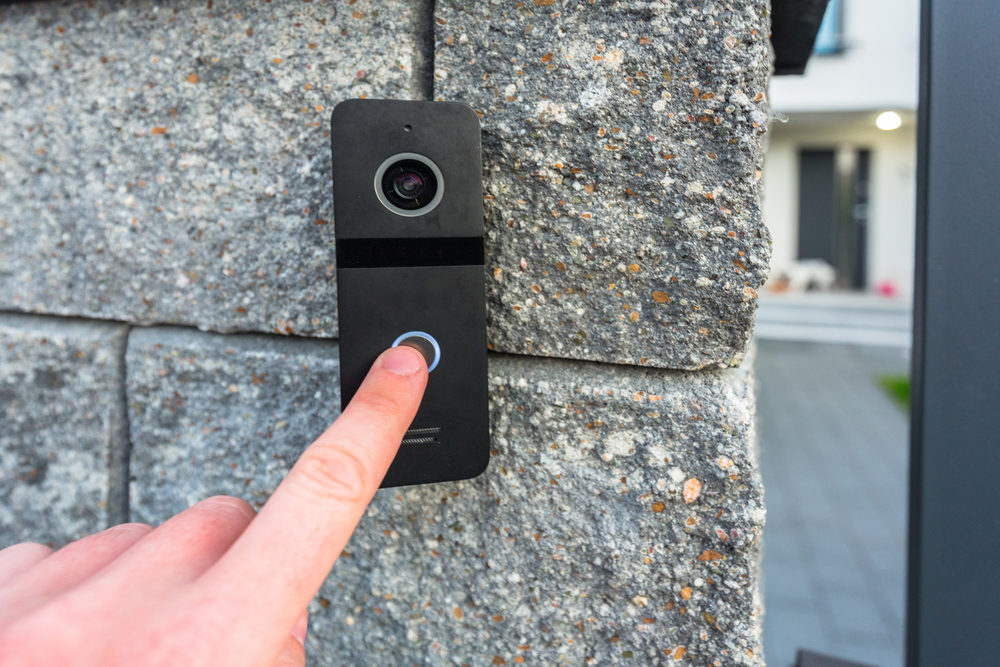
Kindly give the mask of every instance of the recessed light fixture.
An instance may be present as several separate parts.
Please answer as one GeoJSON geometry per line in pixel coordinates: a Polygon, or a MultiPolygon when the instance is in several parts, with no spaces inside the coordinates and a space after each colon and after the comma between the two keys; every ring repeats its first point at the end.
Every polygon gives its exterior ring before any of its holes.
{"type": "Polygon", "coordinates": [[[875,123],[878,129],[886,131],[889,131],[897,129],[901,126],[902,122],[901,116],[896,111],[883,111],[877,118],[875,123]]]}

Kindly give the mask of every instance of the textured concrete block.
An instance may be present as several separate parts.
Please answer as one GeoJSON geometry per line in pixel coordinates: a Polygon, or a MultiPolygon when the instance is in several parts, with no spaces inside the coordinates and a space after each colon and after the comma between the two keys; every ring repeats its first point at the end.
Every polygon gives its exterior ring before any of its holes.
{"type": "Polygon", "coordinates": [[[57,546],[108,526],[109,456],[114,461],[127,444],[121,386],[123,378],[122,360],[126,327],[30,316],[2,315],[0,319],[0,508],[0,548],[21,541],[36,541],[57,546]]]}
{"type": "MultiPolygon", "coordinates": [[[[315,664],[513,664],[521,660],[529,664],[655,664],[681,658],[694,664],[762,664],[757,571],[757,542],[763,523],[762,497],[754,447],[752,377],[743,369],[686,373],[494,355],[490,360],[491,423],[495,452],[483,476],[469,481],[381,491],[311,608],[308,650],[315,664]]],[[[259,505],[304,445],[325,427],[335,411],[335,360],[330,346],[313,342],[238,338],[154,329],[132,335],[128,356],[136,518],[157,522],[210,493],[232,493],[259,505]]]]}
{"type": "Polygon", "coordinates": [[[136,329],[130,337],[127,355],[127,396],[132,444],[131,519],[157,523],[211,494],[239,495],[259,509],[304,448],[314,440],[339,413],[340,398],[337,344],[331,341],[285,340],[257,335],[222,336],[169,327],[136,329]]]}
{"type": "MultiPolygon", "coordinates": [[[[151,3],[30,3],[0,9],[0,269],[0,307],[150,322],[175,322],[221,331],[254,330],[324,337],[336,335],[327,113],[338,100],[356,96],[414,98],[427,94],[427,3],[361,1],[352,5],[221,2],[165,8],[151,3]]],[[[491,346],[500,351],[688,369],[739,363],[749,336],[757,289],[766,275],[769,242],[760,222],[757,182],[766,112],[763,96],[769,64],[766,1],[745,5],[530,3],[437,3],[435,96],[470,102],[482,115],[486,164],[491,346]]]]}
{"type": "Polygon", "coordinates": [[[0,9],[0,308],[73,314],[146,323],[171,322],[224,331],[251,330],[330,337],[336,333],[329,124],[329,112],[338,101],[351,97],[420,98],[425,5],[401,0],[350,3],[298,2],[119,3],[102,1],[3,5],[0,9]]]}
{"type": "Polygon", "coordinates": [[[769,237],[760,219],[759,182],[767,109],[764,97],[770,65],[768,3],[764,0],[741,3],[589,2],[540,0],[520,3],[444,1],[436,3],[435,99],[466,101],[480,113],[483,129],[488,236],[489,341],[499,351],[689,369],[738,364],[749,340],[758,289],[767,276],[769,237]]]}

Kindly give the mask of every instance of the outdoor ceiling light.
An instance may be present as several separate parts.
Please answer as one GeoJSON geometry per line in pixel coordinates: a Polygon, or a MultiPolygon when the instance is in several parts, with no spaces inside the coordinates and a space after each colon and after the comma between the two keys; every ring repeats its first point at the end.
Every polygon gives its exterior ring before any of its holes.
{"type": "Polygon", "coordinates": [[[889,131],[897,129],[901,126],[902,122],[901,116],[896,111],[883,111],[877,118],[875,123],[878,129],[886,131],[889,131]]]}

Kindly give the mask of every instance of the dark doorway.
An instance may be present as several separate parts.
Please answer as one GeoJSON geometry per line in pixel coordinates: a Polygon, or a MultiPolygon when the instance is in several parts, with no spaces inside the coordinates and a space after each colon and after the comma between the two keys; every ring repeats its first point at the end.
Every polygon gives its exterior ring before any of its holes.
{"type": "Polygon", "coordinates": [[[869,150],[845,149],[809,149],[799,151],[799,210],[798,260],[824,260],[836,270],[838,287],[861,289],[866,288],[866,248],[870,163],[869,150]]]}
{"type": "Polygon", "coordinates": [[[802,150],[799,154],[799,214],[798,259],[822,259],[833,265],[835,254],[833,231],[836,223],[835,172],[835,152],[831,150],[802,150]]]}
{"type": "Polygon", "coordinates": [[[848,236],[845,244],[850,268],[850,287],[863,290],[867,285],[867,233],[869,204],[870,150],[859,150],[854,152],[854,160],[848,175],[848,184],[849,212],[844,231],[848,236]]]}

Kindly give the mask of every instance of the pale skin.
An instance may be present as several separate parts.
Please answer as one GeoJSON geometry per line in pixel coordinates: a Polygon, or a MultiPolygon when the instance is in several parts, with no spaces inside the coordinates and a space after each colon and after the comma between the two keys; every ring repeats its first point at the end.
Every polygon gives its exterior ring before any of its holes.
{"type": "Polygon", "coordinates": [[[308,627],[307,606],[332,568],[372,498],[418,408],[427,380],[427,365],[419,351],[399,346],[381,354],[344,413],[306,450],[258,514],[242,499],[219,495],[200,502],[155,528],[139,523],[122,524],[78,540],[54,552],[39,543],[20,543],[0,551],[0,665],[165,665],[304,666],[304,640],[308,627]]]}

